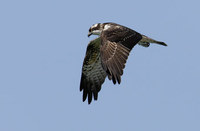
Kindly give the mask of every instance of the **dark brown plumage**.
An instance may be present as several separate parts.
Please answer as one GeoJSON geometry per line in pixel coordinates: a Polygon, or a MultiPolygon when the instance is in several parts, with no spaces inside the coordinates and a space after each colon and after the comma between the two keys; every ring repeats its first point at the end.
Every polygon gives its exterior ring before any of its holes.
{"type": "Polygon", "coordinates": [[[94,35],[98,35],[100,36],[89,43],[87,49],[82,68],[82,73],[80,85],[80,91],[83,91],[83,101],[85,101],[88,97],[88,104],[90,104],[93,98],[96,100],[98,99],[98,93],[101,89],[101,87],[105,80],[106,76],[108,76],[109,80],[112,80],[114,84],[119,83],[120,85],[121,81],[121,77],[123,74],[123,70],[125,67],[126,62],[128,58],[129,54],[133,47],[137,44],[141,45],[145,47],[149,47],[150,43],[156,43],[164,46],[168,46],[163,42],[154,40],[131,29],[121,25],[113,23],[99,23],[94,25],[89,29],[88,37],[89,36],[93,34],[94,35]]]}
{"type": "Polygon", "coordinates": [[[108,78],[111,80],[112,78],[113,83],[116,84],[116,80],[120,85],[121,79],[122,74],[123,76],[123,69],[125,68],[125,64],[128,58],[130,52],[133,47],[142,39],[142,35],[138,33],[135,31],[123,26],[118,26],[117,24],[113,24],[112,27],[101,33],[102,42],[101,43],[101,50],[100,48],[101,53],[102,63],[103,67],[108,74],[108,78]]]}
{"type": "Polygon", "coordinates": [[[82,68],[82,73],[80,87],[80,91],[84,90],[83,91],[83,101],[85,101],[87,97],[88,99],[88,104],[90,104],[92,100],[93,96],[95,101],[96,100],[98,99],[98,93],[101,89],[101,86],[105,80],[106,76],[107,76],[105,71],[102,67],[101,63],[100,50],[100,42],[101,42],[100,38],[96,38],[96,39],[91,41],[88,45],[82,68]]]}

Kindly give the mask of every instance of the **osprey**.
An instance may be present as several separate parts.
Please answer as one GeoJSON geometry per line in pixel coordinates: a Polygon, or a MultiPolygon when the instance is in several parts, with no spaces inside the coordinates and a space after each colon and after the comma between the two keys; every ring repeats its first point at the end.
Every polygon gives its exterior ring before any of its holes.
{"type": "Polygon", "coordinates": [[[87,97],[88,99],[88,104],[90,104],[92,100],[93,97],[96,101],[98,97],[98,93],[101,89],[101,86],[104,82],[106,77],[108,76],[108,79],[113,81],[114,84],[118,83],[119,85],[121,81],[121,77],[123,74],[123,69],[125,68],[125,64],[128,58],[130,52],[135,45],[138,44],[145,47],[149,47],[150,43],[154,43],[159,44],[164,46],[168,46],[163,42],[152,39],[133,30],[127,27],[114,23],[99,23],[91,26],[89,29],[88,37],[91,35],[98,35],[99,37],[91,41],[90,42],[87,47],[86,56],[85,56],[82,68],[82,73],[80,85],[80,91],[83,91],[83,101],[85,101],[87,97]]]}

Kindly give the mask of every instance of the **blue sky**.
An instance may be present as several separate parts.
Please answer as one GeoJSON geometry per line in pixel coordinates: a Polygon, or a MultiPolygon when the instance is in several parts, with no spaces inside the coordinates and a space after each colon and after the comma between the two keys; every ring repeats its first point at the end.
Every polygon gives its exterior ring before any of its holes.
{"type": "Polygon", "coordinates": [[[149,131],[200,131],[200,70],[199,51],[200,45],[198,40],[200,32],[199,26],[200,20],[199,14],[200,10],[199,6],[200,2],[196,0],[185,1],[179,0],[170,0],[166,1],[154,0],[148,1],[142,0],[138,1],[126,0],[121,1],[107,0],[96,1],[92,0],[82,1],[75,0],[71,1],[57,0],[59,1],[45,0],[38,0],[30,1],[20,0],[16,1],[10,0],[0,2],[0,114],[0,131],[53,131],[57,130],[62,131],[94,131],[111,130],[120,131],[124,130],[149,131]],[[129,27],[152,38],[166,42],[168,47],[161,46],[152,44],[149,48],[144,48],[138,45],[133,49],[127,62],[121,85],[113,85],[111,81],[106,80],[99,95],[98,101],[94,102],[90,105],[82,102],[82,93],[79,92],[79,88],[82,64],[88,42],[96,37],[87,38],[88,29],[91,25],[100,22],[115,22],[129,27]]]}

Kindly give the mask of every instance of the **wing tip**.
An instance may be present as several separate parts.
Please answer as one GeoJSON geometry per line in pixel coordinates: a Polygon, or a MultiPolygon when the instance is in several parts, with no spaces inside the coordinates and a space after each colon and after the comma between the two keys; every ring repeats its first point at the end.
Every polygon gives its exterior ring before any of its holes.
{"type": "Polygon", "coordinates": [[[91,86],[89,85],[85,86],[81,86],[80,88],[82,92],[83,91],[82,101],[85,102],[87,98],[88,100],[88,105],[91,104],[92,100],[94,99],[96,102],[98,98],[98,94],[100,90],[102,88],[100,87],[99,86],[99,90],[92,91],[93,90],[88,90],[88,86],[91,86]]]}

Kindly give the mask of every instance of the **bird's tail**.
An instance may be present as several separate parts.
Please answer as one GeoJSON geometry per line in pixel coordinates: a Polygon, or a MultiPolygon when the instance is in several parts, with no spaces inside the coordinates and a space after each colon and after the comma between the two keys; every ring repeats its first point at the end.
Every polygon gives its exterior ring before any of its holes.
{"type": "Polygon", "coordinates": [[[159,44],[165,46],[166,46],[168,45],[163,42],[155,40],[144,35],[142,35],[142,39],[139,41],[142,43],[154,43],[159,44]]]}

